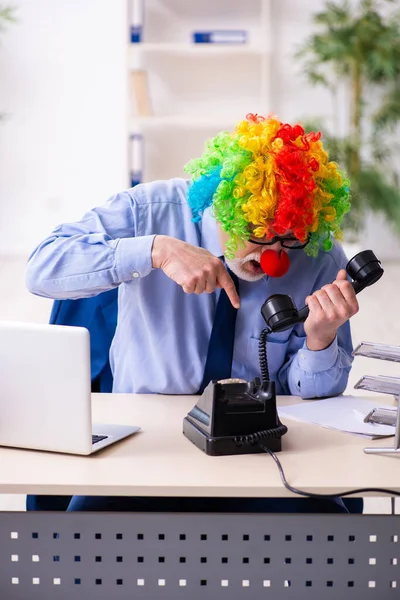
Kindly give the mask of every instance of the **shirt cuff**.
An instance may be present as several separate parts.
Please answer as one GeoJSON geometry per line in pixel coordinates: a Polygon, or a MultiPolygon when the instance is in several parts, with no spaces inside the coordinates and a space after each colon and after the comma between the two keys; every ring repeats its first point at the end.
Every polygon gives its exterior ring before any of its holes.
{"type": "Polygon", "coordinates": [[[307,349],[305,340],[303,347],[298,352],[299,367],[304,371],[314,373],[325,371],[333,367],[339,355],[337,336],[331,343],[326,349],[315,351],[307,349]]]}
{"type": "Polygon", "coordinates": [[[116,270],[119,281],[124,282],[147,276],[152,271],[152,248],[155,235],[148,235],[134,238],[124,238],[119,240],[116,249],[116,270]]]}

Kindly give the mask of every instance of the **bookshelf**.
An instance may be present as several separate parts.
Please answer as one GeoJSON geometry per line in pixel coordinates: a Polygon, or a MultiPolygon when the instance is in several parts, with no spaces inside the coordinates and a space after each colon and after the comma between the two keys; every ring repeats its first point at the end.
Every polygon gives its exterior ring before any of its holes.
{"type": "Polygon", "coordinates": [[[262,46],[248,43],[238,44],[214,44],[210,43],[198,44],[190,42],[184,43],[143,43],[130,45],[130,64],[135,65],[137,59],[138,45],[140,52],[150,52],[175,54],[212,55],[232,56],[245,54],[246,55],[262,55],[264,51],[262,46]]]}
{"type": "MultiPolygon", "coordinates": [[[[142,31],[140,42],[130,43],[128,49],[129,101],[128,138],[136,140],[128,144],[130,171],[136,171],[129,181],[147,181],[185,175],[183,167],[192,158],[201,154],[205,141],[222,130],[232,130],[236,122],[250,112],[264,114],[270,113],[270,77],[271,35],[270,0],[203,0],[197,3],[184,0],[142,0],[142,31]],[[246,43],[194,43],[192,39],[194,31],[219,31],[246,31],[246,43]]],[[[132,4],[141,0],[128,0],[128,30],[132,21],[132,4]]]]}

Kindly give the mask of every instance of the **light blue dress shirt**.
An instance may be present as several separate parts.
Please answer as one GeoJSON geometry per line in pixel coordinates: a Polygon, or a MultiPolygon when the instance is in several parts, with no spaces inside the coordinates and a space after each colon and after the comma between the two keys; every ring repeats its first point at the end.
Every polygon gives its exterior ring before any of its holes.
{"type": "MultiPolygon", "coordinates": [[[[201,384],[219,291],[210,294],[188,295],[160,269],[153,269],[151,255],[153,240],[156,234],[168,235],[206,249],[218,257],[223,254],[218,240],[216,222],[207,209],[201,223],[193,223],[187,200],[188,181],[180,178],[140,185],[111,197],[104,205],[87,212],[79,222],[60,225],[35,250],[29,258],[26,271],[27,286],[34,294],[55,299],[74,299],[90,297],[119,285],[118,322],[110,353],[110,360],[114,378],[114,392],[133,393],[194,394],[201,384]]],[[[340,246],[335,244],[331,252],[320,252],[317,258],[308,257],[303,251],[290,251],[291,266],[287,274],[280,278],[265,277],[257,282],[240,281],[241,306],[237,314],[232,371],[232,376],[249,380],[260,375],[258,352],[259,335],[265,324],[260,312],[261,305],[272,294],[281,293],[290,294],[299,308],[304,305],[306,296],[335,279],[338,270],[346,265],[347,260],[340,246]]],[[[352,346],[349,323],[345,323],[339,330],[334,342],[324,351],[307,350],[303,325],[268,337],[267,351],[271,378],[275,380],[277,393],[299,395],[305,398],[337,395],[345,390],[351,365],[352,346]]]]}

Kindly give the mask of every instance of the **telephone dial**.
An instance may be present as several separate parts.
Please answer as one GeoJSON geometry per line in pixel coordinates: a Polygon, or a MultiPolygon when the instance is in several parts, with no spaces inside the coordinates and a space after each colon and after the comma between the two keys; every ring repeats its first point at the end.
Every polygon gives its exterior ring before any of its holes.
{"type": "MultiPolygon", "coordinates": [[[[266,323],[266,328],[260,333],[259,354],[261,377],[250,382],[240,379],[232,379],[210,382],[194,407],[183,420],[183,433],[193,443],[209,455],[223,455],[256,453],[264,451],[259,442],[274,452],[281,450],[281,438],[287,431],[287,427],[280,422],[276,407],[275,383],[269,377],[266,347],[268,333],[283,331],[301,322],[305,321],[309,313],[307,305],[298,311],[290,295],[276,294],[269,297],[261,308],[261,313],[266,323]]],[[[352,285],[356,293],[377,282],[384,272],[380,262],[371,250],[365,250],[353,257],[346,266],[346,270],[352,280],[352,285]]]]}

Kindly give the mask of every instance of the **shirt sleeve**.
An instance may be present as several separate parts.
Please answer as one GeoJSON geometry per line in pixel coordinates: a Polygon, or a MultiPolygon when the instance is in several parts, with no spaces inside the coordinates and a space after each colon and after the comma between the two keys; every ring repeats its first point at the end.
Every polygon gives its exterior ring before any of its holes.
{"type": "Polygon", "coordinates": [[[140,227],[137,205],[129,192],[125,191],[110,198],[107,203],[86,213],[80,221],[60,225],[34,250],[28,260],[26,268],[26,285],[31,292],[37,295],[55,299],[73,299],[90,297],[116,287],[123,282],[148,275],[152,268],[151,254],[154,235],[140,235],[140,227]]]}
{"type": "MultiPolygon", "coordinates": [[[[336,337],[328,348],[318,351],[308,350],[306,343],[306,338],[303,325],[296,326],[292,332],[288,348],[287,359],[285,363],[278,372],[278,379],[286,394],[296,395],[306,398],[314,398],[340,395],[346,388],[353,358],[352,353],[353,348],[349,320],[338,329],[336,337]]],[[[342,265],[331,259],[328,266],[318,278],[313,287],[313,292],[327,283],[333,281],[342,265]]]]}

